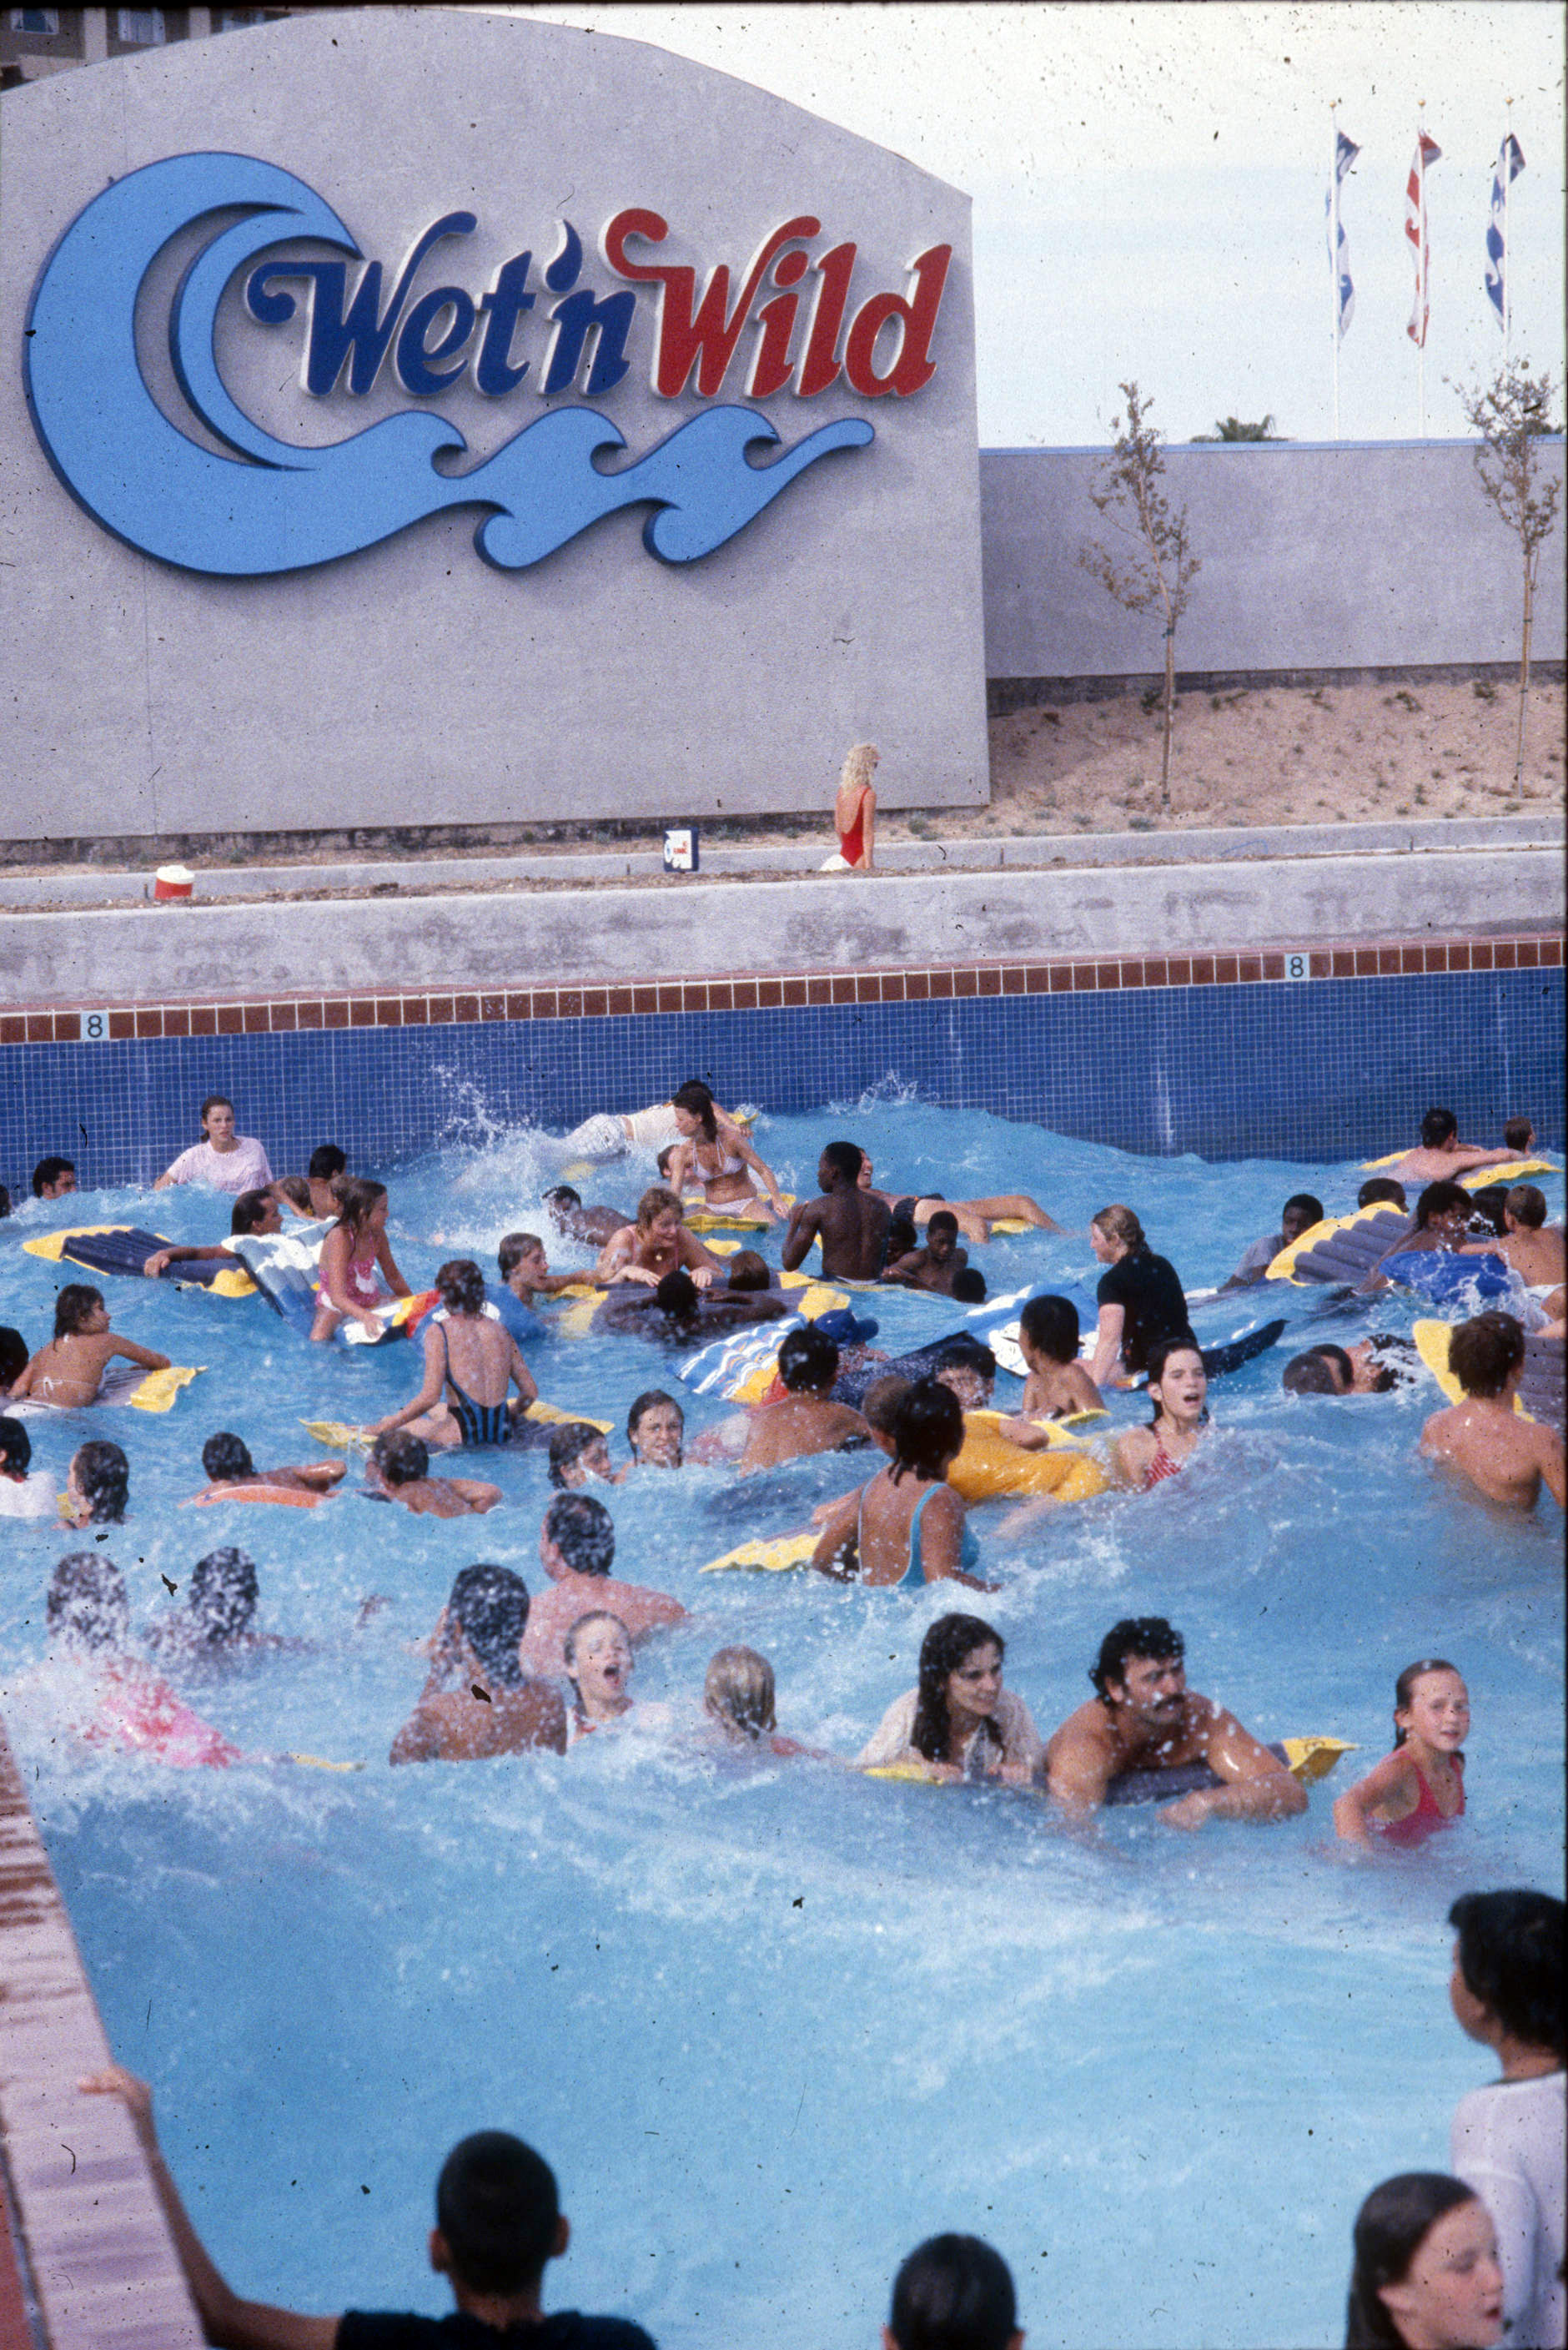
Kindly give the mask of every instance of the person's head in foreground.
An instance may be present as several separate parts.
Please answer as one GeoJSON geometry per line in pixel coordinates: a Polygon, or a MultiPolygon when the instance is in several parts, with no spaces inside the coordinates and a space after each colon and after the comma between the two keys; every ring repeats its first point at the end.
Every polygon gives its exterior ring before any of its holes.
{"type": "Polygon", "coordinates": [[[1561,2068],[1568,2053],[1564,1987],[1568,1978],[1568,1908],[1560,1898],[1522,1888],[1463,1895],[1449,1909],[1448,1921],[1457,1931],[1449,1999],[1457,2020],[1469,2036],[1497,2049],[1505,2036],[1519,2049],[1550,2055],[1561,2068]]]}
{"type": "Polygon", "coordinates": [[[203,1470],[212,1483],[239,1482],[254,1475],[254,1459],[244,1440],[231,1431],[217,1431],[204,1443],[201,1456],[203,1470]]]}
{"type": "Polygon", "coordinates": [[[826,1146],[820,1155],[818,1166],[818,1179],[824,1192],[830,1192],[837,1184],[852,1190],[857,1187],[865,1158],[858,1146],[846,1140],[836,1140],[826,1146]]]}
{"type": "Polygon", "coordinates": [[[556,2175],[537,2153],[512,2135],[491,2129],[463,2138],[448,2155],[436,2185],[436,2224],[430,2240],[431,2267],[448,2278],[461,2310],[474,2304],[520,2304],[514,2313],[487,2307],[484,2314],[504,2328],[512,2314],[524,2318],[536,2312],[540,2282],[546,2262],[566,2251],[570,2228],[561,2212],[556,2175]]]}
{"type": "Polygon", "coordinates": [[[1028,1299],[1020,1315],[1020,1343],[1035,1355],[1053,1364],[1064,1367],[1077,1360],[1082,1330],[1076,1304],[1063,1295],[1046,1295],[1028,1299]]]}
{"type": "Polygon", "coordinates": [[[1502,2337],[1503,2285],[1492,2219],[1469,2185],[1438,2173],[1411,2173],[1391,2178],[1374,2189],[1362,2205],[1354,2225],[1354,2262],[1346,2314],[1345,2350],[1488,2350],[1502,2337]]]}
{"type": "Polygon", "coordinates": [[[947,1384],[931,1378],[909,1384],[895,1405],[891,1419],[892,1459],[891,1480],[896,1485],[907,1471],[923,1481],[942,1482],[964,1443],[963,1413],[957,1397],[947,1384]]]}
{"type": "Polygon", "coordinates": [[[54,1335],[56,1340],[73,1336],[100,1334],[109,1327],[109,1317],[102,1293],[90,1284],[72,1283],[62,1287],[56,1296],[54,1335]]]}
{"type": "Polygon", "coordinates": [[[1468,1397],[1482,1399],[1500,1399],[1512,1378],[1522,1367],[1525,1357],[1524,1333],[1518,1320],[1504,1312],[1489,1310],[1455,1328],[1449,1339],[1449,1369],[1468,1397]]]}
{"type": "Polygon", "coordinates": [[[609,1576],[615,1557],[615,1528],[609,1511],[593,1496],[574,1492],[559,1493],[548,1505],[541,1527],[541,1559],[547,1568],[556,1562],[558,1573],[609,1576]]]}
{"type": "Polygon", "coordinates": [[[1312,1227],[1324,1220],[1324,1211],[1322,1203],[1314,1195],[1301,1193],[1293,1196],[1285,1202],[1282,1216],[1281,1232],[1285,1245],[1290,1246],[1312,1227]]]}
{"type": "Polygon", "coordinates": [[[1149,1424],[1157,1426],[1162,1418],[1179,1425],[1192,1425],[1207,1419],[1208,1377],[1201,1352],[1189,1336],[1158,1340],[1148,1351],[1147,1380],[1147,1391],[1155,1407],[1149,1424]]]}
{"type": "Polygon", "coordinates": [[[957,1612],[937,1618],[927,1629],[919,1655],[917,1706],[910,1733],[910,1744],[929,1761],[944,1761],[955,1731],[966,1736],[982,1726],[999,1748],[1005,1742],[992,1713],[1001,1692],[1005,1642],[984,1619],[957,1612]]]}
{"type": "Polygon", "coordinates": [[[547,1272],[547,1260],[543,1243],[538,1235],[524,1231],[504,1234],[498,1244],[497,1263],[502,1283],[510,1283],[513,1274],[520,1266],[542,1279],[547,1272]]]}
{"type": "Polygon", "coordinates": [[[1448,1108],[1435,1107],[1428,1109],[1422,1118],[1420,1128],[1420,1141],[1423,1148],[1429,1149],[1441,1149],[1458,1138],[1458,1122],[1455,1114],[1448,1108]]]}
{"type": "Polygon", "coordinates": [[[1472,1197],[1461,1185],[1445,1180],[1438,1180],[1426,1186],[1418,1196],[1414,1219],[1416,1232],[1432,1232],[1456,1239],[1467,1230],[1474,1207],[1472,1197]]]}
{"type": "Polygon", "coordinates": [[[31,1462],[31,1443],[26,1425],[16,1418],[0,1418],[0,1472],[16,1480],[26,1476],[31,1462]]]}
{"type": "Polygon", "coordinates": [[[778,1357],[778,1377],[786,1392],[792,1395],[827,1397],[839,1373],[839,1350],[834,1340],[813,1324],[790,1332],[782,1342],[778,1357]]]}
{"type": "Polygon", "coordinates": [[[1544,1195],[1536,1185],[1521,1182],[1508,1189],[1502,1202],[1507,1227],[1535,1231],[1543,1228],[1546,1221],[1546,1202],[1544,1195]]]}
{"type": "Polygon", "coordinates": [[[1185,1694],[1184,1639],[1165,1618],[1148,1617],[1119,1620],[1104,1638],[1089,1677],[1100,1699],[1109,1708],[1122,1707],[1147,1724],[1168,1727],[1181,1713],[1185,1694]]]}
{"type": "Polygon", "coordinates": [[[490,1683],[503,1689],[520,1687],[524,1677],[519,1651],[528,1621],[529,1597],[522,1577],[507,1567],[478,1563],[462,1570],[454,1579],[446,1609],[448,1638],[460,1634],[490,1683]]]}
{"type": "Polygon", "coordinates": [[[663,1390],[649,1390],[638,1396],[629,1407],[627,1424],[628,1440],[635,1463],[666,1469],[681,1467],[685,1416],[678,1401],[663,1390]]]}
{"type": "Polygon", "coordinates": [[[611,1720],[631,1707],[628,1686],[634,1665],[630,1634],[623,1620],[610,1611],[597,1610],[578,1617],[566,1630],[563,1645],[566,1673],[579,1714],[593,1721],[611,1720]]]}
{"type": "Polygon", "coordinates": [[[434,1284],[443,1306],[449,1314],[471,1317],[482,1315],[485,1302],[485,1283],[480,1268],[472,1260],[452,1260],[441,1264],[436,1273],[434,1284]]]}
{"type": "Polygon", "coordinates": [[[1024,2337],[1016,2322],[1016,2297],[1011,2272],[999,2254],[981,2239],[950,2232],[931,2238],[917,2247],[901,2264],[894,2282],[889,2319],[882,2333],[883,2350],[1022,2350],[1024,2337]]]}
{"type": "Polygon", "coordinates": [[[1508,1149],[1522,1153],[1528,1152],[1534,1146],[1535,1135],[1532,1123],[1527,1116],[1511,1117],[1506,1121],[1503,1129],[1503,1142],[1508,1149]]]}
{"type": "Polygon", "coordinates": [[[636,1216],[637,1227],[646,1235],[657,1237],[666,1245],[672,1244],[683,1221],[682,1201],[672,1191],[664,1186],[653,1186],[639,1198],[636,1216]]]}
{"type": "Polygon", "coordinates": [[[769,1269],[765,1260],[754,1250],[742,1249],[730,1261],[727,1286],[733,1292],[749,1293],[766,1291],[770,1286],[769,1269]]]}
{"type": "Polygon", "coordinates": [[[704,1708],[709,1716],[732,1738],[751,1742],[770,1734],[776,1729],[774,1674],[768,1659],[746,1646],[732,1646],[717,1651],[708,1666],[704,1686],[704,1708]]]}
{"type": "Polygon", "coordinates": [[[994,1352],[981,1340],[968,1333],[955,1333],[944,1343],[933,1367],[933,1377],[950,1388],[964,1409],[981,1409],[990,1403],[998,1367],[994,1352]]]}
{"type": "Polygon", "coordinates": [[[275,1234],[281,1228],[281,1213],[272,1187],[251,1189],[236,1197],[231,1211],[231,1236],[275,1234]]]}
{"type": "Polygon", "coordinates": [[[608,1482],[614,1477],[605,1432],[587,1421],[565,1421],[552,1430],[547,1451],[549,1482],[559,1490],[574,1490],[586,1484],[590,1475],[608,1482]]]}
{"type": "Polygon", "coordinates": [[[370,1451],[370,1458],[389,1488],[421,1482],[428,1476],[430,1466],[429,1451],[423,1441],[403,1427],[385,1433],[376,1439],[370,1451]]]}
{"type": "Polygon", "coordinates": [[[255,1564],[242,1549],[227,1544],[206,1555],[195,1564],[190,1578],[187,1597],[192,1636],[202,1645],[216,1649],[244,1638],[252,1626],[258,1602],[258,1580],[255,1564]]]}
{"type": "Polygon", "coordinates": [[[655,1306],[670,1322],[677,1325],[692,1322],[699,1314],[701,1295],[689,1272],[679,1266],[659,1279],[653,1293],[655,1306]]]}
{"type": "Polygon", "coordinates": [[[861,1412],[879,1449],[892,1455],[897,1454],[893,1432],[899,1407],[912,1390],[912,1382],[898,1373],[887,1373],[875,1379],[866,1390],[861,1402],[861,1412]]]}
{"type": "Polygon", "coordinates": [[[121,1523],[129,1500],[129,1460],[122,1449],[111,1440],[95,1440],[83,1444],[73,1457],[67,1472],[67,1493],[76,1505],[76,1523],[121,1523]]]}
{"type": "Polygon", "coordinates": [[[130,1600],[124,1578],[112,1560],[100,1553],[78,1552],[60,1558],[52,1575],[47,1602],[47,1627],[53,1640],[65,1648],[87,1651],[120,1651],[126,1647],[130,1627],[130,1600]]]}

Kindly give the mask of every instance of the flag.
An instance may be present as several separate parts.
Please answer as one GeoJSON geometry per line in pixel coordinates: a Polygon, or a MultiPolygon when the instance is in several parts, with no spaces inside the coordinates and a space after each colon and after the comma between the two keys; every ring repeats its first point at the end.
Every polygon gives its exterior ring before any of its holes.
{"type": "Polygon", "coordinates": [[[1335,151],[1330,187],[1325,201],[1328,233],[1328,248],[1334,284],[1334,308],[1337,337],[1342,340],[1354,316],[1354,287],[1349,270],[1346,235],[1340,219],[1339,200],[1341,184],[1361,150],[1341,131],[1336,131],[1335,151]]]}
{"type": "Polygon", "coordinates": [[[1495,309],[1500,326],[1506,322],[1504,280],[1505,260],[1505,228],[1508,189],[1525,167],[1522,152],[1511,133],[1501,142],[1492,187],[1490,221],[1486,236],[1487,262],[1485,271],[1485,290],[1495,309]]]}
{"type": "Polygon", "coordinates": [[[1407,182],[1405,232],[1413,247],[1416,276],[1414,306],[1407,332],[1418,348],[1424,348],[1429,317],[1429,249],[1425,196],[1425,173],[1430,164],[1440,159],[1441,151],[1424,130],[1419,131],[1417,150],[1407,182]]]}

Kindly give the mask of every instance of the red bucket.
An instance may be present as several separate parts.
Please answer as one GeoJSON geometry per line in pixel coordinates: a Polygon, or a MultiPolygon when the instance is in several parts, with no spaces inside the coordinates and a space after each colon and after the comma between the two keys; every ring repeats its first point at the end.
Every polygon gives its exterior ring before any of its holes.
{"type": "Polygon", "coordinates": [[[170,865],[155,869],[153,897],[158,901],[188,900],[192,898],[195,876],[182,865],[170,865]]]}

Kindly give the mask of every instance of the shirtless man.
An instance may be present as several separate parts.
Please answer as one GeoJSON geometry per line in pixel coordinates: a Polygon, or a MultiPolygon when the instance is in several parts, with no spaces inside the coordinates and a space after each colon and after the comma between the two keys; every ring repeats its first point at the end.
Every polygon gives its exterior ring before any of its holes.
{"type": "Polygon", "coordinates": [[[1404,1184],[1427,1184],[1439,1180],[1453,1180],[1472,1169],[1508,1162],[1518,1155],[1508,1148],[1490,1150],[1459,1141],[1457,1118],[1447,1108],[1432,1107],[1422,1117],[1419,1145],[1388,1171],[1404,1184]]]}
{"type": "Polygon", "coordinates": [[[558,1493],[545,1513],[539,1537],[539,1557],[550,1585],[533,1603],[522,1649],[523,1666],[536,1672],[561,1677],[566,1671],[565,1638],[572,1624],[582,1615],[609,1611],[620,1619],[634,1642],[666,1626],[683,1620],[688,1611],[671,1596],[612,1577],[616,1535],[609,1511],[587,1493],[558,1493]]]}
{"type": "Polygon", "coordinates": [[[206,1491],[196,1498],[203,1502],[220,1500],[241,1487],[321,1497],[331,1492],[346,1474],[346,1464],[342,1460],[257,1471],[246,1444],[234,1433],[221,1430],[208,1439],[202,1451],[202,1466],[210,1482],[206,1491]]]}
{"type": "Polygon", "coordinates": [[[798,1203],[791,1212],[780,1258],[784,1271],[796,1270],[804,1261],[815,1238],[820,1240],[824,1279],[877,1280],[882,1271],[890,1211],[884,1197],[859,1187],[864,1155],[855,1144],[838,1140],[824,1148],[817,1170],[821,1197],[798,1203]]]}
{"type": "Polygon", "coordinates": [[[1085,1816],[1104,1804],[1110,1781],[1131,1770],[1172,1770],[1204,1761],[1225,1784],[1195,1792],[1159,1807],[1158,1817],[1171,1826],[1195,1830],[1212,1818],[1259,1823],[1283,1819],[1306,1810],[1306,1794],[1285,1766],[1224,1710],[1186,1687],[1182,1637],[1162,1617],[1121,1620],[1106,1637],[1090,1676],[1097,1693],[1060,1725],[1046,1747],[1045,1768],[1050,1795],[1070,1814],[1085,1816]]]}
{"type": "Polygon", "coordinates": [[[832,1390],[839,1370],[839,1352],[833,1339],[809,1324],[786,1335],[779,1350],[778,1375],[787,1392],[782,1399],[761,1406],[752,1418],[739,1469],[742,1474],[779,1465],[794,1459],[869,1442],[869,1430],[860,1412],[832,1400],[832,1390]]]}
{"type": "Polygon", "coordinates": [[[168,1368],[170,1357],[111,1334],[109,1315],[100,1292],[87,1284],[68,1284],[57,1294],[55,1335],[27,1363],[11,1389],[11,1401],[29,1397],[65,1409],[82,1409],[97,1401],[106,1366],[114,1357],[122,1357],[150,1372],[168,1368]]]}
{"type": "Polygon", "coordinates": [[[1550,1290],[1563,1284],[1568,1274],[1568,1262],[1562,1226],[1547,1226],[1545,1197],[1536,1186],[1523,1182],[1508,1191],[1503,1201],[1504,1236],[1462,1244],[1459,1253],[1501,1255],[1529,1287],[1550,1290]]]}
{"type": "Polygon", "coordinates": [[[1361,1395],[1386,1393],[1413,1383],[1418,1375],[1418,1358],[1414,1357],[1412,1341],[1386,1334],[1366,1338],[1347,1348],[1332,1342],[1322,1342],[1292,1358],[1285,1366],[1281,1378],[1284,1392],[1294,1394],[1361,1395]]]}
{"type": "Polygon", "coordinates": [[[1458,1470],[1486,1499],[1527,1512],[1535,1508],[1542,1481],[1560,1508],[1565,1505],[1564,1442],[1549,1429],[1515,1412],[1515,1400],[1525,1357],[1524,1332],[1512,1315],[1490,1310],[1454,1329],[1449,1343],[1449,1367],[1464,1391],[1465,1399],[1433,1415],[1423,1429],[1420,1451],[1458,1470]]]}
{"type": "Polygon", "coordinates": [[[543,1203],[553,1223],[563,1236],[603,1250],[625,1225],[627,1220],[619,1211],[602,1204],[586,1208],[578,1192],[570,1185],[559,1184],[543,1192],[543,1203]]]}
{"type": "MultiPolygon", "coordinates": [[[[236,1197],[231,1211],[231,1237],[247,1235],[272,1236],[282,1230],[282,1212],[274,1189],[254,1189],[236,1197]]],[[[225,1259],[243,1271],[243,1259],[230,1247],[223,1243],[199,1246],[165,1245],[143,1261],[142,1274],[149,1279],[160,1279],[171,1265],[191,1262],[225,1259]]]]}
{"type": "Polygon", "coordinates": [[[869,1155],[863,1152],[859,1188],[886,1203],[894,1217],[904,1216],[912,1223],[928,1223],[934,1213],[946,1209],[955,1215],[963,1239],[981,1244],[991,1239],[991,1223],[1000,1218],[1021,1221],[1035,1229],[1055,1232],[1064,1230],[1028,1194],[993,1195],[968,1201],[946,1201],[939,1196],[894,1195],[873,1186],[874,1166],[869,1155]]]}
{"type": "Polygon", "coordinates": [[[566,1710],[561,1693],[547,1682],[524,1674],[520,1652],[530,1613],[528,1593],[520,1576],[505,1567],[477,1564],[458,1573],[434,1638],[430,1676],[413,1712],[394,1738],[389,1759],[393,1765],[416,1762],[475,1760],[541,1748],[563,1753],[566,1746],[566,1710]]]}
{"type": "Polygon", "coordinates": [[[934,1211],[929,1221],[927,1244],[888,1263],[883,1279],[951,1297],[954,1293],[954,1278],[968,1263],[968,1252],[960,1245],[958,1215],[949,1209],[934,1211]]]}
{"type": "Polygon", "coordinates": [[[999,1432],[1012,1441],[1031,1450],[1044,1448],[1050,1441],[1049,1421],[1105,1410],[1102,1396],[1079,1357],[1080,1320],[1075,1304],[1064,1296],[1051,1295],[1028,1299],[1020,1316],[1018,1344],[1028,1371],[1018,1415],[1003,1419],[999,1432]]]}
{"type": "Polygon", "coordinates": [[[710,1253],[684,1224],[682,1202],[675,1193],[659,1185],[646,1191],[639,1203],[636,1224],[622,1225],[606,1247],[588,1279],[601,1287],[629,1281],[654,1289],[666,1275],[680,1268],[689,1273],[698,1289],[707,1289],[723,1270],[721,1261],[710,1253]]]}
{"type": "Polygon", "coordinates": [[[377,1437],[365,1468],[366,1491],[373,1496],[400,1503],[415,1513],[447,1518],[487,1513],[502,1499],[501,1488],[483,1481],[466,1478],[431,1478],[429,1474],[429,1451],[422,1440],[401,1427],[377,1437]]]}

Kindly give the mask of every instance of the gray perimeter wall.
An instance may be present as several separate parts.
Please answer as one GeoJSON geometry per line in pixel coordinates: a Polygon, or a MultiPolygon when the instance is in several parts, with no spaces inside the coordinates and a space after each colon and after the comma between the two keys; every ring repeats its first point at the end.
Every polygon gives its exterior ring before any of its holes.
{"type": "MultiPolygon", "coordinates": [[[[1179,671],[1221,672],[1462,666],[1518,660],[1521,609],[1521,559],[1518,543],[1480,493],[1469,441],[1356,444],[1244,443],[1168,447],[1165,486],[1173,506],[1185,503],[1201,569],[1176,640],[1179,671]]],[[[1084,543],[1111,536],[1087,494],[1106,460],[1103,450],[983,450],[981,463],[986,666],[989,680],[1079,681],[1147,676],[1164,668],[1163,621],[1153,614],[1127,615],[1079,564],[1084,543]]],[[[1563,524],[1561,509],[1541,560],[1534,632],[1536,660],[1562,661],[1564,647],[1563,524]]],[[[1563,482],[1564,441],[1542,442],[1542,479],[1563,482]]]]}

